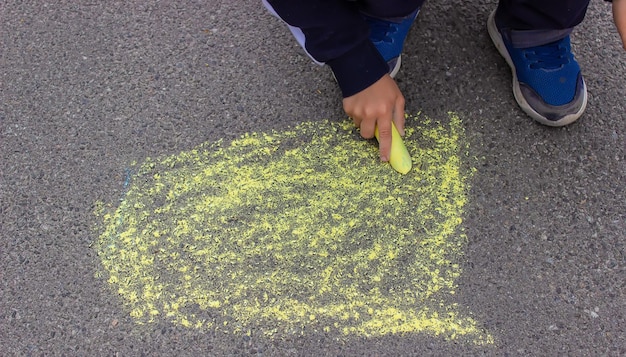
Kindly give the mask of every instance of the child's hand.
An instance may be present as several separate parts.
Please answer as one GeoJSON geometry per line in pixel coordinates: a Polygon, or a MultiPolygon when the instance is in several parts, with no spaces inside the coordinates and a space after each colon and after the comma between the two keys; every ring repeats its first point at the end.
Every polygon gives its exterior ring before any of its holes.
{"type": "Polygon", "coordinates": [[[404,126],[405,118],[404,114],[405,100],[402,94],[394,80],[389,75],[385,75],[380,79],[369,87],[354,95],[343,99],[343,106],[345,111],[353,120],[356,126],[360,128],[360,133],[363,138],[370,139],[374,137],[374,132],[377,125],[379,133],[379,147],[380,157],[382,161],[388,161],[390,156],[391,140],[391,124],[392,120],[401,135],[404,135],[404,126]]]}
{"type": "Polygon", "coordinates": [[[624,49],[626,50],[626,0],[612,0],[612,9],[614,21],[620,35],[624,49]]]}

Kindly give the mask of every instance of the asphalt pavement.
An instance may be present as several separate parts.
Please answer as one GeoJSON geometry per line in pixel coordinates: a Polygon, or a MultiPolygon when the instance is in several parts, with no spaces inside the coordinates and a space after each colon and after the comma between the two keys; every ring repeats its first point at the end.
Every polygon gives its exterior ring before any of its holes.
{"type": "MultiPolygon", "coordinates": [[[[408,37],[398,82],[407,100],[406,112],[418,118],[409,125],[428,119],[450,129],[452,117],[460,119],[463,175],[462,210],[452,211],[454,233],[446,237],[458,250],[441,259],[452,271],[441,284],[454,291],[444,298],[404,299],[397,313],[421,311],[420,302],[446,301],[473,329],[469,335],[451,333],[454,321],[443,319],[440,331],[416,323],[403,329],[386,329],[372,316],[370,328],[358,328],[357,300],[343,299],[354,304],[334,305],[334,294],[318,295],[315,318],[297,291],[287,300],[275,300],[274,311],[257,301],[256,309],[232,302],[247,288],[247,278],[232,270],[236,257],[201,278],[189,276],[197,285],[215,284],[218,300],[212,300],[200,290],[162,290],[164,282],[145,283],[140,291],[129,291],[134,281],[157,276],[171,267],[149,260],[150,273],[123,264],[132,252],[111,250],[126,242],[124,234],[107,234],[107,227],[128,219],[121,207],[138,210],[146,202],[132,201],[143,180],[157,183],[179,164],[191,174],[222,175],[213,160],[237,160],[236,153],[216,151],[215,142],[248,144],[246,133],[290,133],[290,150],[298,148],[298,124],[344,122],[339,91],[329,70],[311,62],[284,27],[256,1],[5,1],[0,8],[0,356],[219,356],[242,355],[287,356],[445,356],[468,355],[519,356],[626,356],[626,57],[611,19],[610,4],[592,0],[586,19],[572,34],[573,48],[585,76],[590,100],[583,118],[564,128],[548,128],[535,123],[518,108],[511,93],[511,71],[492,45],[485,24],[496,1],[427,1],[408,37]],[[199,172],[181,160],[163,161],[159,158],[178,158],[200,147],[220,153],[202,158],[199,172]],[[279,315],[287,310],[290,301],[307,311],[297,329],[279,315]],[[161,305],[140,307],[136,302],[150,297],[161,305]],[[193,298],[201,302],[184,309],[176,307],[193,298]],[[226,278],[240,279],[238,285],[227,285],[226,278]],[[223,287],[233,295],[218,295],[223,287]],[[153,298],[170,294],[168,301],[153,298]]],[[[220,223],[233,232],[260,223],[246,220],[246,212],[229,212],[220,223]]],[[[158,241],[177,209],[152,209],[154,224],[163,224],[149,236],[158,241]]],[[[421,258],[417,254],[391,270],[409,274],[421,258]]],[[[398,222],[417,222],[408,208],[393,218],[398,222]]],[[[358,161],[364,178],[380,162],[358,161]]],[[[378,300],[372,314],[397,297],[388,291],[389,300],[378,300]]],[[[392,282],[423,292],[397,275],[392,282]]],[[[189,254],[190,243],[169,239],[189,254]]],[[[147,244],[157,257],[166,248],[147,244]]],[[[304,221],[302,229],[311,229],[318,221],[304,221]]],[[[345,292],[339,284],[330,286],[329,291],[345,292]]],[[[288,289],[270,279],[267,286],[288,289]]],[[[381,258],[372,250],[365,260],[381,258]]],[[[187,266],[174,266],[183,275],[187,266]]],[[[201,186],[196,195],[209,194],[201,186]]],[[[317,149],[315,142],[301,147],[317,149]]],[[[347,263],[360,267],[358,259],[347,263]]],[[[147,205],[164,204],[156,199],[147,205]]]]}

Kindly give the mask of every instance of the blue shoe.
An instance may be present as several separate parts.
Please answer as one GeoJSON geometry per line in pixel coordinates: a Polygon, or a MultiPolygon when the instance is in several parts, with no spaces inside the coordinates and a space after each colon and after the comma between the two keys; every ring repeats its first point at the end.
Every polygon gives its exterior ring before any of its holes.
{"type": "Polygon", "coordinates": [[[401,65],[401,54],[406,37],[411,26],[415,20],[420,10],[419,8],[406,17],[395,19],[382,19],[363,14],[363,16],[370,26],[370,39],[389,66],[389,73],[392,78],[398,73],[401,65]]]}
{"type": "Polygon", "coordinates": [[[572,123],[580,117],[586,108],[587,100],[587,90],[579,66],[571,52],[570,40],[568,36],[558,41],[539,46],[526,48],[514,48],[509,38],[498,29],[495,22],[495,10],[489,15],[488,28],[491,39],[500,53],[511,67],[513,78],[513,90],[515,98],[523,111],[542,124],[550,126],[562,126],[572,123]]]}

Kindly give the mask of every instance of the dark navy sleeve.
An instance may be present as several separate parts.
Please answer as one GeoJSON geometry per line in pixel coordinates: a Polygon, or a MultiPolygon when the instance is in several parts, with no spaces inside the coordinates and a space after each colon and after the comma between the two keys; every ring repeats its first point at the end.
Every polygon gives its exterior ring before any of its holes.
{"type": "Polygon", "coordinates": [[[360,14],[354,2],[339,0],[266,0],[277,15],[289,25],[301,31],[303,38],[301,43],[307,52],[315,61],[329,65],[335,75],[344,97],[348,97],[357,93],[368,87],[385,75],[388,70],[387,64],[369,39],[369,29],[367,24],[360,14]]]}

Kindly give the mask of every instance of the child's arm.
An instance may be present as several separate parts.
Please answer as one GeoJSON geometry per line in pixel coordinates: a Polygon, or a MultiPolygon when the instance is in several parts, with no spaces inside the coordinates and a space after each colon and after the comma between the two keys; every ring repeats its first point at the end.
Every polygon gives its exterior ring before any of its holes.
{"type": "Polygon", "coordinates": [[[404,99],[394,80],[387,75],[389,66],[369,39],[369,27],[359,12],[356,3],[349,1],[325,0],[263,0],[266,7],[290,26],[291,31],[313,60],[330,66],[342,91],[344,111],[354,120],[355,125],[361,129],[361,135],[365,138],[374,138],[374,128],[378,125],[380,157],[384,161],[388,161],[391,144],[391,121],[393,120],[399,132],[404,134],[404,99]]]}
{"type": "Polygon", "coordinates": [[[612,0],[612,8],[614,21],[620,35],[624,49],[626,50],[626,0],[612,0]]]}

